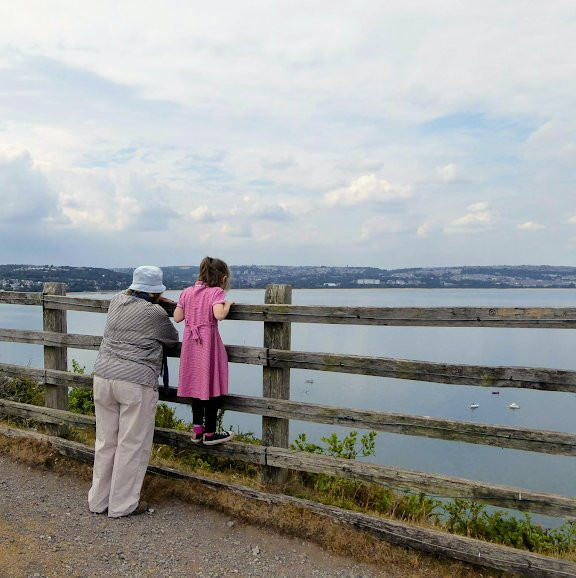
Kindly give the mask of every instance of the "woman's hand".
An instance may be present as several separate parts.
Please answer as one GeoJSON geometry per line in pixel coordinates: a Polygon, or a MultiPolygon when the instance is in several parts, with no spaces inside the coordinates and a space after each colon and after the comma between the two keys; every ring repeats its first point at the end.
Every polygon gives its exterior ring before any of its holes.
{"type": "Polygon", "coordinates": [[[176,302],[172,300],[165,297],[160,296],[158,300],[158,304],[168,313],[169,317],[173,317],[176,306],[176,302]]]}

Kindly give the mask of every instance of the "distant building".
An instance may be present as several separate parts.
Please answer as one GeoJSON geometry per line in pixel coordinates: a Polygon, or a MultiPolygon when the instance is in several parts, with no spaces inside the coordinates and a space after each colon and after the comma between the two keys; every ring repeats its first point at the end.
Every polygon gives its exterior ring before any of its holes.
{"type": "Polygon", "coordinates": [[[380,279],[358,279],[357,282],[358,285],[380,285],[380,279]]]}

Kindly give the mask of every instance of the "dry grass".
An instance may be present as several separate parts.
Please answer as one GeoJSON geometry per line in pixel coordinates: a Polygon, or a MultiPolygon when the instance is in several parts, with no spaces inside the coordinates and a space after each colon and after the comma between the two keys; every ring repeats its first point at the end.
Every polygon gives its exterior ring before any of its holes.
{"type": "MultiPolygon", "coordinates": [[[[439,578],[500,577],[508,574],[477,568],[461,563],[428,555],[386,543],[365,532],[342,525],[319,514],[294,506],[269,504],[224,490],[216,489],[194,481],[171,480],[148,475],[144,482],[143,496],[157,504],[169,499],[176,498],[184,502],[212,508],[257,526],[265,527],[318,544],[327,551],[387,568],[400,576],[413,577],[435,576],[439,578]]],[[[45,468],[63,475],[73,476],[86,480],[91,480],[92,466],[62,456],[47,444],[32,440],[8,438],[0,435],[0,453],[33,467],[45,468]]]]}

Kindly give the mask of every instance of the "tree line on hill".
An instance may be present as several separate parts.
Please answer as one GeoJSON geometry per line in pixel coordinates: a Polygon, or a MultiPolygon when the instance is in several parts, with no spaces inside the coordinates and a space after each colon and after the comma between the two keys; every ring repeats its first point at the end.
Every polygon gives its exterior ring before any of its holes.
{"type": "MultiPolygon", "coordinates": [[[[389,269],[370,267],[290,266],[232,265],[233,288],[263,288],[272,283],[285,283],[297,288],[519,288],[576,288],[576,267],[536,266],[477,266],[389,269]]],[[[125,289],[131,284],[132,268],[115,269],[45,265],[21,265],[0,265],[0,290],[11,291],[41,291],[44,282],[61,282],[67,284],[67,292],[96,291],[113,291],[125,289]]],[[[194,283],[198,274],[198,266],[163,266],[164,282],[168,289],[180,290],[194,283]]]]}

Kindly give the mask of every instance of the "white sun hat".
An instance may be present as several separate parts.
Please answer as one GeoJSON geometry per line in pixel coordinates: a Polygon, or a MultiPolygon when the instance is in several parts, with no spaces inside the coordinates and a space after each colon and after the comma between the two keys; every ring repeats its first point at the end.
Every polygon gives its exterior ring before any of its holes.
{"type": "Polygon", "coordinates": [[[163,272],[159,267],[146,265],[135,269],[133,273],[133,281],[129,289],[136,291],[151,293],[161,293],[167,289],[163,283],[163,272]]]}

